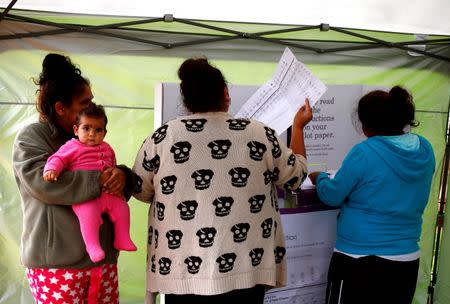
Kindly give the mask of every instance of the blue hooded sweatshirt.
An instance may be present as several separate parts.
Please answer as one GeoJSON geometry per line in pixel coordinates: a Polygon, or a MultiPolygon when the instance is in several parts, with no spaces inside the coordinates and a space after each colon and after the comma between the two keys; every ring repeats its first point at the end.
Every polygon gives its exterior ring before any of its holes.
{"type": "Polygon", "coordinates": [[[334,178],[330,179],[326,173],[319,174],[316,183],[317,194],[325,204],[332,206],[340,206],[341,210],[338,219],[336,249],[349,254],[372,255],[401,255],[415,252],[419,250],[418,242],[420,238],[423,212],[428,200],[433,175],[435,168],[435,159],[431,145],[425,138],[414,134],[406,134],[398,136],[377,136],[371,137],[352,148],[334,178]]]}

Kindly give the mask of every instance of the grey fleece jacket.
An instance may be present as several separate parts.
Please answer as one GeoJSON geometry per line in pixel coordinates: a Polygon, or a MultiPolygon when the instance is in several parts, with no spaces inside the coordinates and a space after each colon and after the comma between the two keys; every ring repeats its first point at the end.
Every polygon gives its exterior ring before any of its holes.
{"type": "Polygon", "coordinates": [[[18,133],[14,143],[13,152],[13,166],[15,177],[22,199],[23,221],[23,229],[21,241],[21,260],[25,267],[32,268],[87,268],[102,264],[117,263],[118,253],[113,246],[113,225],[107,217],[103,217],[104,223],[100,230],[100,240],[106,255],[104,260],[96,264],[90,260],[81,235],[79,222],[70,205],[98,197],[102,191],[99,183],[100,171],[65,171],[59,178],[57,182],[47,182],[43,180],[42,175],[47,158],[59,149],[71,137],[48,123],[35,123],[26,127],[18,133]]]}

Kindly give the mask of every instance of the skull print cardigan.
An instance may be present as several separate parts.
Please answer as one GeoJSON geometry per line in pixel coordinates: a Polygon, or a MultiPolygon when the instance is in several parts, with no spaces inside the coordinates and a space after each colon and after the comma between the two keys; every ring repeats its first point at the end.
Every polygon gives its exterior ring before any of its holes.
{"type": "Polygon", "coordinates": [[[236,119],[224,112],[209,112],[182,117],[164,124],[145,140],[138,154],[133,168],[137,183],[134,196],[139,200],[151,203],[148,224],[147,291],[161,293],[210,295],[225,293],[235,289],[249,288],[259,284],[275,287],[283,286],[286,281],[285,245],[276,196],[276,186],[296,190],[306,177],[307,169],[305,157],[295,154],[283,143],[272,129],[257,121],[244,119],[236,119]]]}

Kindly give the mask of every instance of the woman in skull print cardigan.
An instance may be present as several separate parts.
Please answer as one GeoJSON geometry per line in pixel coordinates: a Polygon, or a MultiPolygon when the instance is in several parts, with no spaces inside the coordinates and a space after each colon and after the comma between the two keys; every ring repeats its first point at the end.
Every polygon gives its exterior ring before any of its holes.
{"type": "Polygon", "coordinates": [[[299,111],[294,122],[293,140],[297,137],[297,148],[288,149],[272,129],[254,120],[236,119],[227,113],[230,101],[226,84],[220,71],[209,64],[206,59],[187,59],[180,68],[181,87],[185,105],[193,114],[170,121],[159,128],[145,140],[138,154],[133,168],[138,182],[135,198],[151,204],[149,215],[148,242],[147,292],[182,295],[214,295],[227,296],[230,291],[251,289],[256,286],[264,286],[258,303],[262,303],[265,286],[279,287],[286,284],[285,241],[277,205],[276,186],[297,190],[307,173],[303,141],[303,128],[312,117],[309,103],[299,111]],[[199,100],[214,100],[214,83],[221,94],[217,94],[219,101],[203,109],[197,104],[190,103],[192,96],[199,100]],[[202,96],[192,95],[193,80],[203,85],[202,96]]]}

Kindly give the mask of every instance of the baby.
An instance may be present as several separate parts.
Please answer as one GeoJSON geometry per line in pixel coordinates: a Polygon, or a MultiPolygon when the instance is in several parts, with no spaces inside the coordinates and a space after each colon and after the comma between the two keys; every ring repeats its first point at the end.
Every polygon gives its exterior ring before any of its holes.
{"type": "MultiPolygon", "coordinates": [[[[74,133],[78,138],[69,140],[54,154],[48,160],[44,168],[43,178],[47,181],[56,181],[62,170],[66,169],[71,171],[82,170],[103,170],[116,165],[115,154],[110,145],[103,141],[106,134],[107,118],[103,106],[92,103],[78,114],[77,123],[74,127],[74,133]]],[[[103,261],[105,254],[99,242],[99,229],[102,223],[101,213],[107,213],[114,224],[115,235],[114,246],[117,250],[136,251],[136,247],[129,236],[130,214],[128,203],[121,197],[102,192],[100,197],[77,204],[73,204],[72,208],[79,219],[82,236],[88,253],[93,262],[103,261]]]]}

